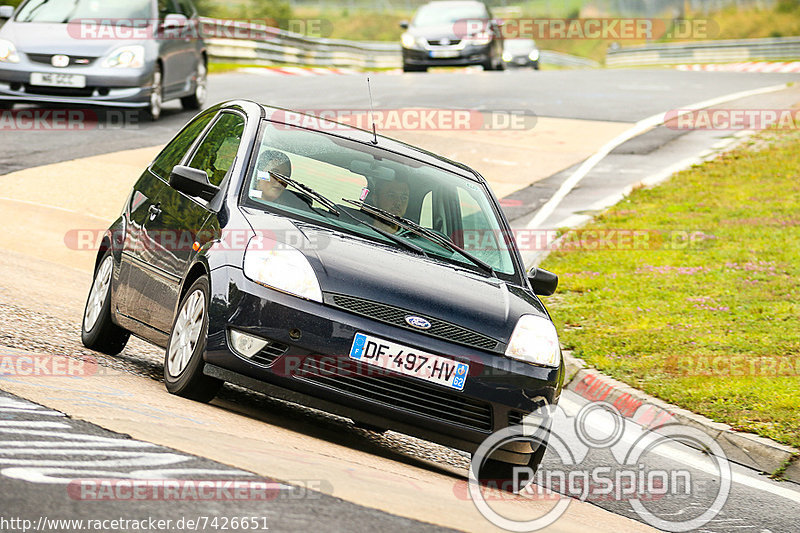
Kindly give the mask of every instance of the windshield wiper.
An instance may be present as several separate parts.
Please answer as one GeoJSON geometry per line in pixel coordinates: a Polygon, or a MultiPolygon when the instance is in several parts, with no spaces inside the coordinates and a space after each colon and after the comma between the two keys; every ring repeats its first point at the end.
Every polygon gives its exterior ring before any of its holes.
{"type": "MultiPolygon", "coordinates": [[[[341,213],[334,202],[312,188],[298,181],[273,171],[268,171],[274,178],[284,182],[298,191],[300,196],[312,202],[315,200],[329,210],[335,216],[339,217],[341,213]]],[[[359,219],[345,210],[344,212],[349,218],[404,247],[427,257],[427,253],[420,247],[408,241],[381,229],[375,227],[359,219]]]]}
{"type": "Polygon", "coordinates": [[[305,197],[306,199],[315,200],[322,205],[337,217],[340,216],[340,212],[337,208],[334,202],[312,188],[302,183],[274,171],[269,170],[269,174],[280,181],[284,182],[299,191],[301,196],[305,197]]]}
{"type": "Polygon", "coordinates": [[[425,238],[444,248],[458,253],[480,268],[496,277],[494,268],[457,245],[450,239],[428,228],[426,228],[413,221],[362,201],[351,200],[343,198],[342,200],[377,218],[380,218],[388,222],[393,223],[409,231],[425,238]]]}

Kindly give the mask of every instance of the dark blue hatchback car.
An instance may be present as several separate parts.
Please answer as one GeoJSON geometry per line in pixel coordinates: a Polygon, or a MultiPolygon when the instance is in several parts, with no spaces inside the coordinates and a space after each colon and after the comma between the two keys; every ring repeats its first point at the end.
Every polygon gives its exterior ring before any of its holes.
{"type": "MultiPolygon", "coordinates": [[[[484,178],[467,167],[397,141],[343,125],[246,101],[231,101],[201,112],[162,150],[135,185],[121,215],[104,236],[83,321],[82,336],[85,346],[110,354],[121,352],[131,333],[166,349],[164,375],[169,392],[202,401],[210,401],[225,381],[348,417],[375,430],[392,429],[471,452],[490,434],[511,425],[538,426],[542,420],[535,414],[558,401],[565,373],[556,330],[537,294],[553,294],[558,278],[542,269],[526,273],[509,227],[484,178]]],[[[493,476],[514,464],[536,467],[546,447],[537,442],[514,442],[492,455],[493,476]]]]}

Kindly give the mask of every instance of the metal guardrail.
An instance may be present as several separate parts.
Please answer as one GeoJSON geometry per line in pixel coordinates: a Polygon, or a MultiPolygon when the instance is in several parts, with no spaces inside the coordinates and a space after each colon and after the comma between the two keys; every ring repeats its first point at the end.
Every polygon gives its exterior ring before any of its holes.
{"type": "MultiPolygon", "coordinates": [[[[210,57],[219,62],[265,65],[280,63],[293,65],[364,69],[369,68],[385,69],[403,67],[400,43],[382,42],[363,42],[309,37],[267,26],[226,20],[201,18],[201,27],[205,35],[210,57]]],[[[542,51],[540,59],[542,63],[559,66],[579,68],[592,68],[600,66],[597,62],[588,59],[552,51],[542,51]]]]}
{"type": "Polygon", "coordinates": [[[606,66],[615,67],[653,65],[663,65],[683,63],[722,63],[755,60],[775,60],[800,59],[800,37],[781,38],[707,41],[688,43],[667,43],[646,45],[608,50],[606,58],[606,66]]]}
{"type": "Polygon", "coordinates": [[[307,66],[317,66],[343,68],[397,68],[402,66],[399,43],[361,42],[321,38],[313,38],[263,25],[216,19],[201,18],[201,26],[206,38],[210,57],[216,61],[236,63],[261,64],[266,65],[280,63],[307,66]]]}
{"type": "Polygon", "coordinates": [[[599,63],[593,60],[555,51],[545,50],[540,50],[540,62],[550,65],[577,68],[596,68],[601,67],[599,63]]]}

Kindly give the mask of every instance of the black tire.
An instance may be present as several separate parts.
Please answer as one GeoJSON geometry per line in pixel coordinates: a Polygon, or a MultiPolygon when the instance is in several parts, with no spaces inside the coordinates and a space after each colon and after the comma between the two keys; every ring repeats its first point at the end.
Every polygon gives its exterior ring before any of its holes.
{"type": "Polygon", "coordinates": [[[527,485],[528,478],[521,478],[518,486],[514,486],[514,468],[522,467],[526,467],[532,470],[534,474],[537,472],[547,448],[547,443],[543,442],[530,456],[526,465],[518,465],[504,462],[492,459],[487,459],[477,473],[477,477],[480,483],[489,485],[510,492],[517,493],[527,485]]]}
{"type": "Polygon", "coordinates": [[[366,430],[381,434],[385,433],[389,429],[384,427],[374,425],[369,423],[358,421],[354,421],[354,426],[357,428],[366,430]]]}
{"type": "Polygon", "coordinates": [[[484,71],[490,71],[494,70],[494,66],[491,56],[487,61],[482,64],[482,66],[484,71]]]}
{"type": "Polygon", "coordinates": [[[92,350],[109,355],[117,355],[123,350],[131,334],[114,323],[111,314],[111,281],[113,277],[113,257],[109,249],[99,261],[93,277],[92,287],[89,292],[81,324],[81,339],[84,346],[92,350]],[[94,309],[95,316],[90,316],[90,303],[94,309]],[[98,275],[102,275],[104,279],[98,279],[98,275]],[[108,279],[104,281],[107,273],[108,279]],[[105,270],[110,267],[110,271],[105,270]]]}
{"type": "Polygon", "coordinates": [[[423,66],[413,65],[404,64],[403,67],[403,71],[406,72],[427,72],[428,68],[427,66],[423,66]]]}
{"type": "Polygon", "coordinates": [[[538,60],[533,62],[533,69],[536,70],[540,70],[540,65],[538,60]]]}
{"type": "Polygon", "coordinates": [[[147,107],[142,110],[140,114],[143,120],[156,122],[161,117],[163,106],[163,72],[159,64],[157,64],[153,73],[153,82],[152,80],[153,89],[151,93],[150,100],[147,107]]]}
{"type": "Polygon", "coordinates": [[[15,103],[10,101],[0,101],[0,110],[10,110],[14,108],[15,103]]]}
{"type": "Polygon", "coordinates": [[[208,311],[210,288],[208,277],[203,275],[191,285],[181,300],[173,325],[165,354],[164,367],[164,379],[167,390],[173,394],[201,402],[207,402],[214,398],[222,385],[222,381],[203,374],[204,364],[203,357],[206,348],[208,327],[208,311]],[[198,336],[193,342],[190,336],[187,340],[183,335],[183,320],[193,320],[188,311],[196,312],[196,308],[188,309],[189,306],[199,302],[196,297],[202,301],[202,315],[198,336]],[[182,354],[188,356],[188,361],[181,363],[177,358],[182,354]],[[174,346],[179,342],[184,343],[180,346],[174,346]]]}
{"type": "Polygon", "coordinates": [[[199,110],[205,105],[207,94],[207,67],[204,61],[201,60],[198,64],[197,75],[197,83],[194,94],[181,98],[181,103],[184,110],[199,110]]]}

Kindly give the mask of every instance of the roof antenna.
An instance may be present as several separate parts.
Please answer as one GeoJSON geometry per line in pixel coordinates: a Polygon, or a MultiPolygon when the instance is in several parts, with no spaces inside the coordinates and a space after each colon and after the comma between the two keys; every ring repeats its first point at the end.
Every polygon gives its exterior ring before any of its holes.
{"type": "Polygon", "coordinates": [[[367,75],[367,82],[369,95],[370,105],[370,118],[372,122],[373,136],[372,144],[377,145],[378,141],[375,122],[374,119],[374,111],[373,100],[371,90],[370,78],[367,75]]]}

